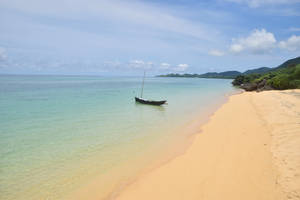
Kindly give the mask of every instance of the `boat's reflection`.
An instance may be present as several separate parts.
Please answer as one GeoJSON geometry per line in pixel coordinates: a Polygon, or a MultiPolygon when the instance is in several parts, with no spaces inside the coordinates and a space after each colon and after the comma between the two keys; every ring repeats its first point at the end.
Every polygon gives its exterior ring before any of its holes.
{"type": "Polygon", "coordinates": [[[164,107],[168,104],[160,105],[161,106],[147,104],[143,104],[135,101],[135,106],[141,108],[147,108],[160,111],[165,111],[166,108],[164,107]]]}

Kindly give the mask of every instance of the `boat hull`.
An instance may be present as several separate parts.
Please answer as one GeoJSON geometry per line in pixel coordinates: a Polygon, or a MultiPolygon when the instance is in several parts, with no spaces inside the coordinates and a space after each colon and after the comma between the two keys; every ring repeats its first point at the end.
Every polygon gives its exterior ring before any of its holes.
{"type": "Polygon", "coordinates": [[[155,105],[158,106],[162,105],[166,103],[166,100],[158,101],[151,100],[147,100],[136,97],[135,96],[135,101],[139,103],[151,105],[155,105]]]}

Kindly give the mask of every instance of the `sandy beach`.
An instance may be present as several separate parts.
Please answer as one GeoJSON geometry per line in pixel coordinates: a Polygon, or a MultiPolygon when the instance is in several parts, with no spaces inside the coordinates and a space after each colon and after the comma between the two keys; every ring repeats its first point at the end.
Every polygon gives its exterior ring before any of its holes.
{"type": "Polygon", "coordinates": [[[212,116],[209,122],[202,126],[202,131],[196,135],[194,140],[185,153],[175,158],[171,161],[143,175],[135,182],[127,187],[117,198],[118,200],[163,199],[189,199],[218,200],[222,199],[235,200],[251,200],[258,199],[267,200],[300,199],[300,90],[287,90],[285,91],[272,91],[244,93],[231,96],[228,101],[212,116]]]}
{"type": "Polygon", "coordinates": [[[46,1],[32,0],[0,0],[0,200],[300,200],[300,0],[98,0],[50,0],[46,1]]]}

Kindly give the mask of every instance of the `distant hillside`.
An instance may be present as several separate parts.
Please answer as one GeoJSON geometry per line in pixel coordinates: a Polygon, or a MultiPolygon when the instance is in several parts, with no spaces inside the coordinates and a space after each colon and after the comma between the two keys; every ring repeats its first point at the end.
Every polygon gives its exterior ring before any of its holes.
{"type": "Polygon", "coordinates": [[[174,73],[163,75],[159,75],[156,77],[175,77],[194,78],[209,78],[228,79],[233,79],[237,77],[239,75],[244,75],[257,74],[266,73],[272,70],[274,68],[262,67],[260,68],[248,70],[243,73],[242,73],[238,71],[232,71],[216,72],[210,72],[202,74],[182,74],[174,73]]]}
{"type": "Polygon", "coordinates": [[[266,73],[272,70],[272,68],[264,67],[260,67],[262,68],[251,69],[253,70],[248,70],[243,73],[245,75],[251,74],[255,74],[258,73],[258,74],[262,73],[266,73]]]}
{"type": "Polygon", "coordinates": [[[287,89],[300,88],[300,57],[294,58],[296,59],[291,59],[278,66],[266,72],[262,70],[264,72],[260,73],[247,74],[245,73],[237,76],[232,83],[234,85],[239,86],[247,91],[251,91],[256,90],[258,91],[276,89],[280,90],[287,89]]]}
{"type": "Polygon", "coordinates": [[[216,72],[210,72],[202,74],[182,74],[174,73],[163,75],[159,75],[156,77],[175,77],[194,78],[210,78],[229,79],[234,79],[239,76],[248,76],[255,77],[259,76],[263,74],[266,74],[272,71],[275,71],[279,69],[285,68],[292,65],[300,64],[300,57],[296,57],[298,58],[291,59],[285,62],[277,67],[274,68],[262,67],[254,69],[248,70],[242,73],[238,71],[234,71],[216,72]]]}
{"type": "Polygon", "coordinates": [[[241,74],[241,72],[237,71],[226,71],[224,72],[219,72],[221,73],[214,72],[204,73],[206,74],[201,74],[197,77],[202,78],[224,78],[233,79],[237,76],[241,74]]]}
{"type": "Polygon", "coordinates": [[[300,64],[300,55],[299,57],[292,59],[291,59],[287,61],[275,68],[273,69],[278,69],[287,67],[291,65],[295,65],[300,64]]]}
{"type": "Polygon", "coordinates": [[[219,72],[221,73],[214,72],[210,72],[203,74],[180,74],[176,73],[176,74],[173,73],[165,75],[160,75],[156,77],[176,77],[193,78],[213,78],[230,79],[234,79],[236,76],[241,74],[241,72],[235,71],[226,71],[224,72],[219,72]]]}
{"type": "Polygon", "coordinates": [[[161,75],[155,76],[158,77],[176,77],[191,78],[199,78],[199,74],[185,74],[171,73],[172,74],[161,75]]]}

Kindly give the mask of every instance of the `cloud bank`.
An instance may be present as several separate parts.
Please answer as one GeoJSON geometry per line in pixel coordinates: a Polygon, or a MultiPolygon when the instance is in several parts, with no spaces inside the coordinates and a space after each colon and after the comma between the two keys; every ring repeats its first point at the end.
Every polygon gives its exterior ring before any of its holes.
{"type": "Polygon", "coordinates": [[[256,54],[262,54],[269,53],[276,45],[276,40],[273,33],[268,32],[264,29],[260,30],[256,29],[247,37],[242,37],[237,39],[233,39],[233,43],[230,48],[230,51],[234,53],[240,53],[244,51],[251,52],[249,53],[256,54]]]}
{"type": "Polygon", "coordinates": [[[225,53],[222,51],[214,49],[214,50],[209,51],[208,54],[214,56],[224,56],[225,53]]]}
{"type": "Polygon", "coordinates": [[[279,47],[283,49],[286,49],[290,51],[300,51],[300,36],[292,35],[294,36],[292,36],[285,41],[281,41],[279,44],[279,47]]]}
{"type": "MultiPolygon", "coordinates": [[[[278,42],[275,37],[273,33],[266,31],[266,29],[255,29],[255,30],[251,32],[248,36],[244,37],[241,37],[232,39],[232,43],[229,48],[228,53],[230,53],[236,55],[244,54],[261,55],[268,54],[272,53],[272,50],[277,49],[281,49],[282,51],[287,50],[293,52],[295,52],[300,51],[300,36],[292,35],[289,39],[278,42]]],[[[217,50],[213,50],[208,53],[213,56],[220,56],[224,55],[224,52],[217,50]]]]}

